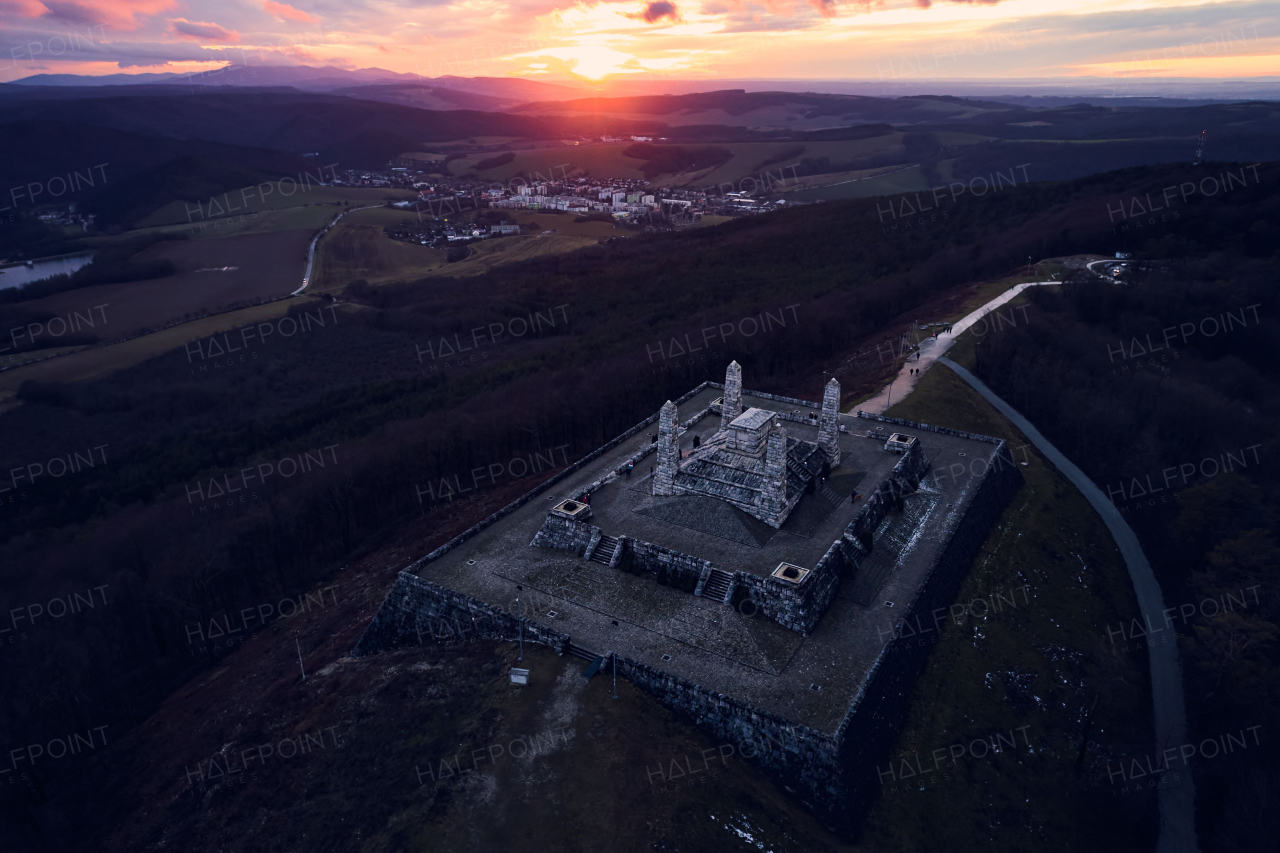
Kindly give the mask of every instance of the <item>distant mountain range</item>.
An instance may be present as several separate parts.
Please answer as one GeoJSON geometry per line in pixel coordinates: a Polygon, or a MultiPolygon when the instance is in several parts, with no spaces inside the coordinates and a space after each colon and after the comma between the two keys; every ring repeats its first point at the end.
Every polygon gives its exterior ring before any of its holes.
{"type": "Polygon", "coordinates": [[[437,88],[483,96],[508,104],[597,96],[614,97],[667,94],[677,95],[727,89],[883,97],[942,94],[973,98],[1061,99],[1098,103],[1139,99],[1161,106],[1164,99],[1172,99],[1171,105],[1185,105],[1186,100],[1280,100],[1280,76],[1232,79],[1143,77],[1090,77],[1019,79],[931,79],[924,75],[894,75],[878,80],[822,80],[716,79],[658,80],[621,77],[600,83],[572,80],[445,76],[434,78],[373,68],[351,70],[325,66],[231,65],[200,74],[154,73],[104,75],[40,74],[20,79],[11,85],[51,87],[103,87],[153,85],[268,87],[291,86],[305,91],[334,92],[361,87],[385,87],[371,99],[417,105],[413,87],[437,88]],[[399,86],[411,87],[397,94],[393,90],[399,86]]]}
{"type": "Polygon", "coordinates": [[[149,85],[182,86],[198,92],[217,87],[289,87],[308,92],[334,92],[364,87],[379,90],[445,89],[479,96],[510,104],[575,97],[590,92],[586,87],[556,84],[520,78],[442,76],[437,78],[427,78],[417,74],[398,73],[376,68],[349,70],[332,67],[255,65],[230,65],[220,69],[193,74],[167,73],[117,74],[97,76],[66,74],[39,74],[20,79],[9,85],[33,87],[111,87],[149,85]]]}

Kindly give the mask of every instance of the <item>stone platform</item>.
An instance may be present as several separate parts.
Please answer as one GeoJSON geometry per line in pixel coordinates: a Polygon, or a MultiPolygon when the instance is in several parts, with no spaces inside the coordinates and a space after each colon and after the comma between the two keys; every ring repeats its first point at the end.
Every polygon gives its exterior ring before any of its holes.
{"type": "MultiPolygon", "coordinates": [[[[403,572],[355,651],[363,655],[406,643],[473,637],[514,639],[520,612],[526,642],[544,642],[563,652],[615,654],[619,673],[719,735],[764,744],[760,763],[800,789],[807,804],[837,827],[851,827],[874,794],[867,776],[876,756],[888,750],[909,685],[928,650],[907,648],[894,632],[900,621],[949,604],[980,543],[1022,479],[1002,441],[932,427],[840,414],[839,463],[823,486],[804,496],[778,531],[730,505],[699,496],[652,496],[648,487],[656,416],[539,493],[529,496],[403,572]],[[589,493],[590,521],[564,525],[566,539],[557,548],[533,546],[553,506],[589,493]],[[795,588],[806,597],[798,609],[767,612],[772,588],[787,585],[773,574],[783,562],[810,572],[795,588]],[[709,566],[732,577],[737,594],[729,604],[705,596],[709,566]],[[906,455],[885,450],[885,438],[894,431],[916,436],[919,446],[906,455]],[[613,542],[612,560],[591,560],[602,542],[613,542]],[[915,471],[912,488],[901,487],[904,471],[915,471]],[[631,478],[619,473],[630,459],[636,463],[631,478]],[[885,431],[879,438],[865,437],[869,427],[885,431]],[[856,543],[870,540],[869,555],[856,543]]],[[[722,426],[715,402],[720,386],[708,383],[678,401],[679,424],[694,421],[678,438],[682,451],[690,451],[695,435],[704,443],[722,426]]],[[[788,436],[817,443],[819,406],[743,391],[741,405],[780,412],[788,436]]]]}

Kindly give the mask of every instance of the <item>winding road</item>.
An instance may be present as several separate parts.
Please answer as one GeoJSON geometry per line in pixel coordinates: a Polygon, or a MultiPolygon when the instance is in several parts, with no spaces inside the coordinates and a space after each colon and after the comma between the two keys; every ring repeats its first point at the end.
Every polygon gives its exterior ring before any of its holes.
{"type": "MultiPolygon", "coordinates": [[[[1010,420],[1053,465],[1076,486],[1101,517],[1120,550],[1136,593],[1140,612],[1146,626],[1167,625],[1161,588],[1135,534],[1110,499],[1073,463],[1056,448],[1024,416],[999,397],[972,373],[944,356],[959,336],[1029,287],[1061,283],[1045,280],[1017,285],[950,326],[952,330],[920,343],[918,361],[910,358],[892,383],[857,409],[880,415],[887,409],[896,384],[898,400],[912,392],[919,375],[935,362],[941,362],[963,379],[1010,420]]],[[[1187,742],[1186,712],[1181,669],[1176,644],[1149,643],[1149,667],[1151,672],[1156,762],[1167,748],[1175,751],[1187,742]]],[[[1181,772],[1178,785],[1158,787],[1160,819],[1157,853],[1198,853],[1195,823],[1195,788],[1190,773],[1181,772]]],[[[1005,312],[1009,319],[987,321],[991,323],[1017,321],[1017,315],[1005,312]]]]}
{"type": "Polygon", "coordinates": [[[315,252],[319,241],[345,214],[361,210],[384,206],[382,205],[368,205],[342,211],[313,238],[309,248],[306,266],[301,286],[289,295],[301,295],[308,286],[311,276],[315,252]]]}

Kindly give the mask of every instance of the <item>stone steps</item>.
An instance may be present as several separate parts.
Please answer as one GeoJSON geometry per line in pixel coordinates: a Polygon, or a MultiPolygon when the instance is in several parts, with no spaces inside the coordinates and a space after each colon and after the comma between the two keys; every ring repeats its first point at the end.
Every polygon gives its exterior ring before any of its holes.
{"type": "Polygon", "coordinates": [[[701,592],[701,596],[707,598],[724,603],[727,602],[732,589],[734,578],[732,574],[718,569],[712,568],[709,576],[701,592]]]}
{"type": "Polygon", "coordinates": [[[605,565],[610,565],[615,552],[618,546],[618,539],[608,536],[602,535],[596,546],[592,551],[589,560],[605,565]]]}
{"type": "Polygon", "coordinates": [[[568,655],[580,658],[592,663],[600,656],[593,652],[575,644],[571,641],[567,644],[566,652],[568,655]]]}

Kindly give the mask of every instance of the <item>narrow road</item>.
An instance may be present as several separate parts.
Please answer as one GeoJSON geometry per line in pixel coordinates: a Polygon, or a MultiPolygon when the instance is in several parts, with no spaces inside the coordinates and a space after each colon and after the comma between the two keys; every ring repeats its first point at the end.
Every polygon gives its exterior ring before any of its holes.
{"type": "Polygon", "coordinates": [[[382,205],[369,205],[342,211],[324,228],[315,236],[310,244],[306,266],[301,286],[289,295],[299,295],[305,291],[308,286],[311,276],[315,252],[319,241],[345,215],[350,212],[384,206],[382,205]]]}
{"type": "MultiPolygon", "coordinates": [[[[1147,626],[1167,627],[1161,590],[1137,537],[1114,505],[1088,477],[1039,433],[1029,421],[966,369],[944,357],[937,357],[939,361],[955,372],[1013,423],[1081,492],[1102,518],[1113,537],[1125,561],[1138,598],[1139,608],[1147,626]]],[[[1176,750],[1187,741],[1186,714],[1181,672],[1176,644],[1156,643],[1149,646],[1157,763],[1166,748],[1176,750]]],[[[1194,782],[1184,766],[1177,785],[1159,787],[1160,828],[1157,853],[1197,853],[1194,782]]]]}
{"type": "Polygon", "coordinates": [[[895,378],[880,393],[854,408],[873,414],[883,414],[894,400],[900,400],[910,393],[921,375],[950,348],[961,334],[980,322],[984,323],[981,334],[985,335],[988,323],[983,318],[1003,306],[1029,287],[1062,284],[1056,281],[1044,281],[1018,284],[951,325],[951,332],[941,333],[920,343],[918,357],[910,357],[895,378]]]}

